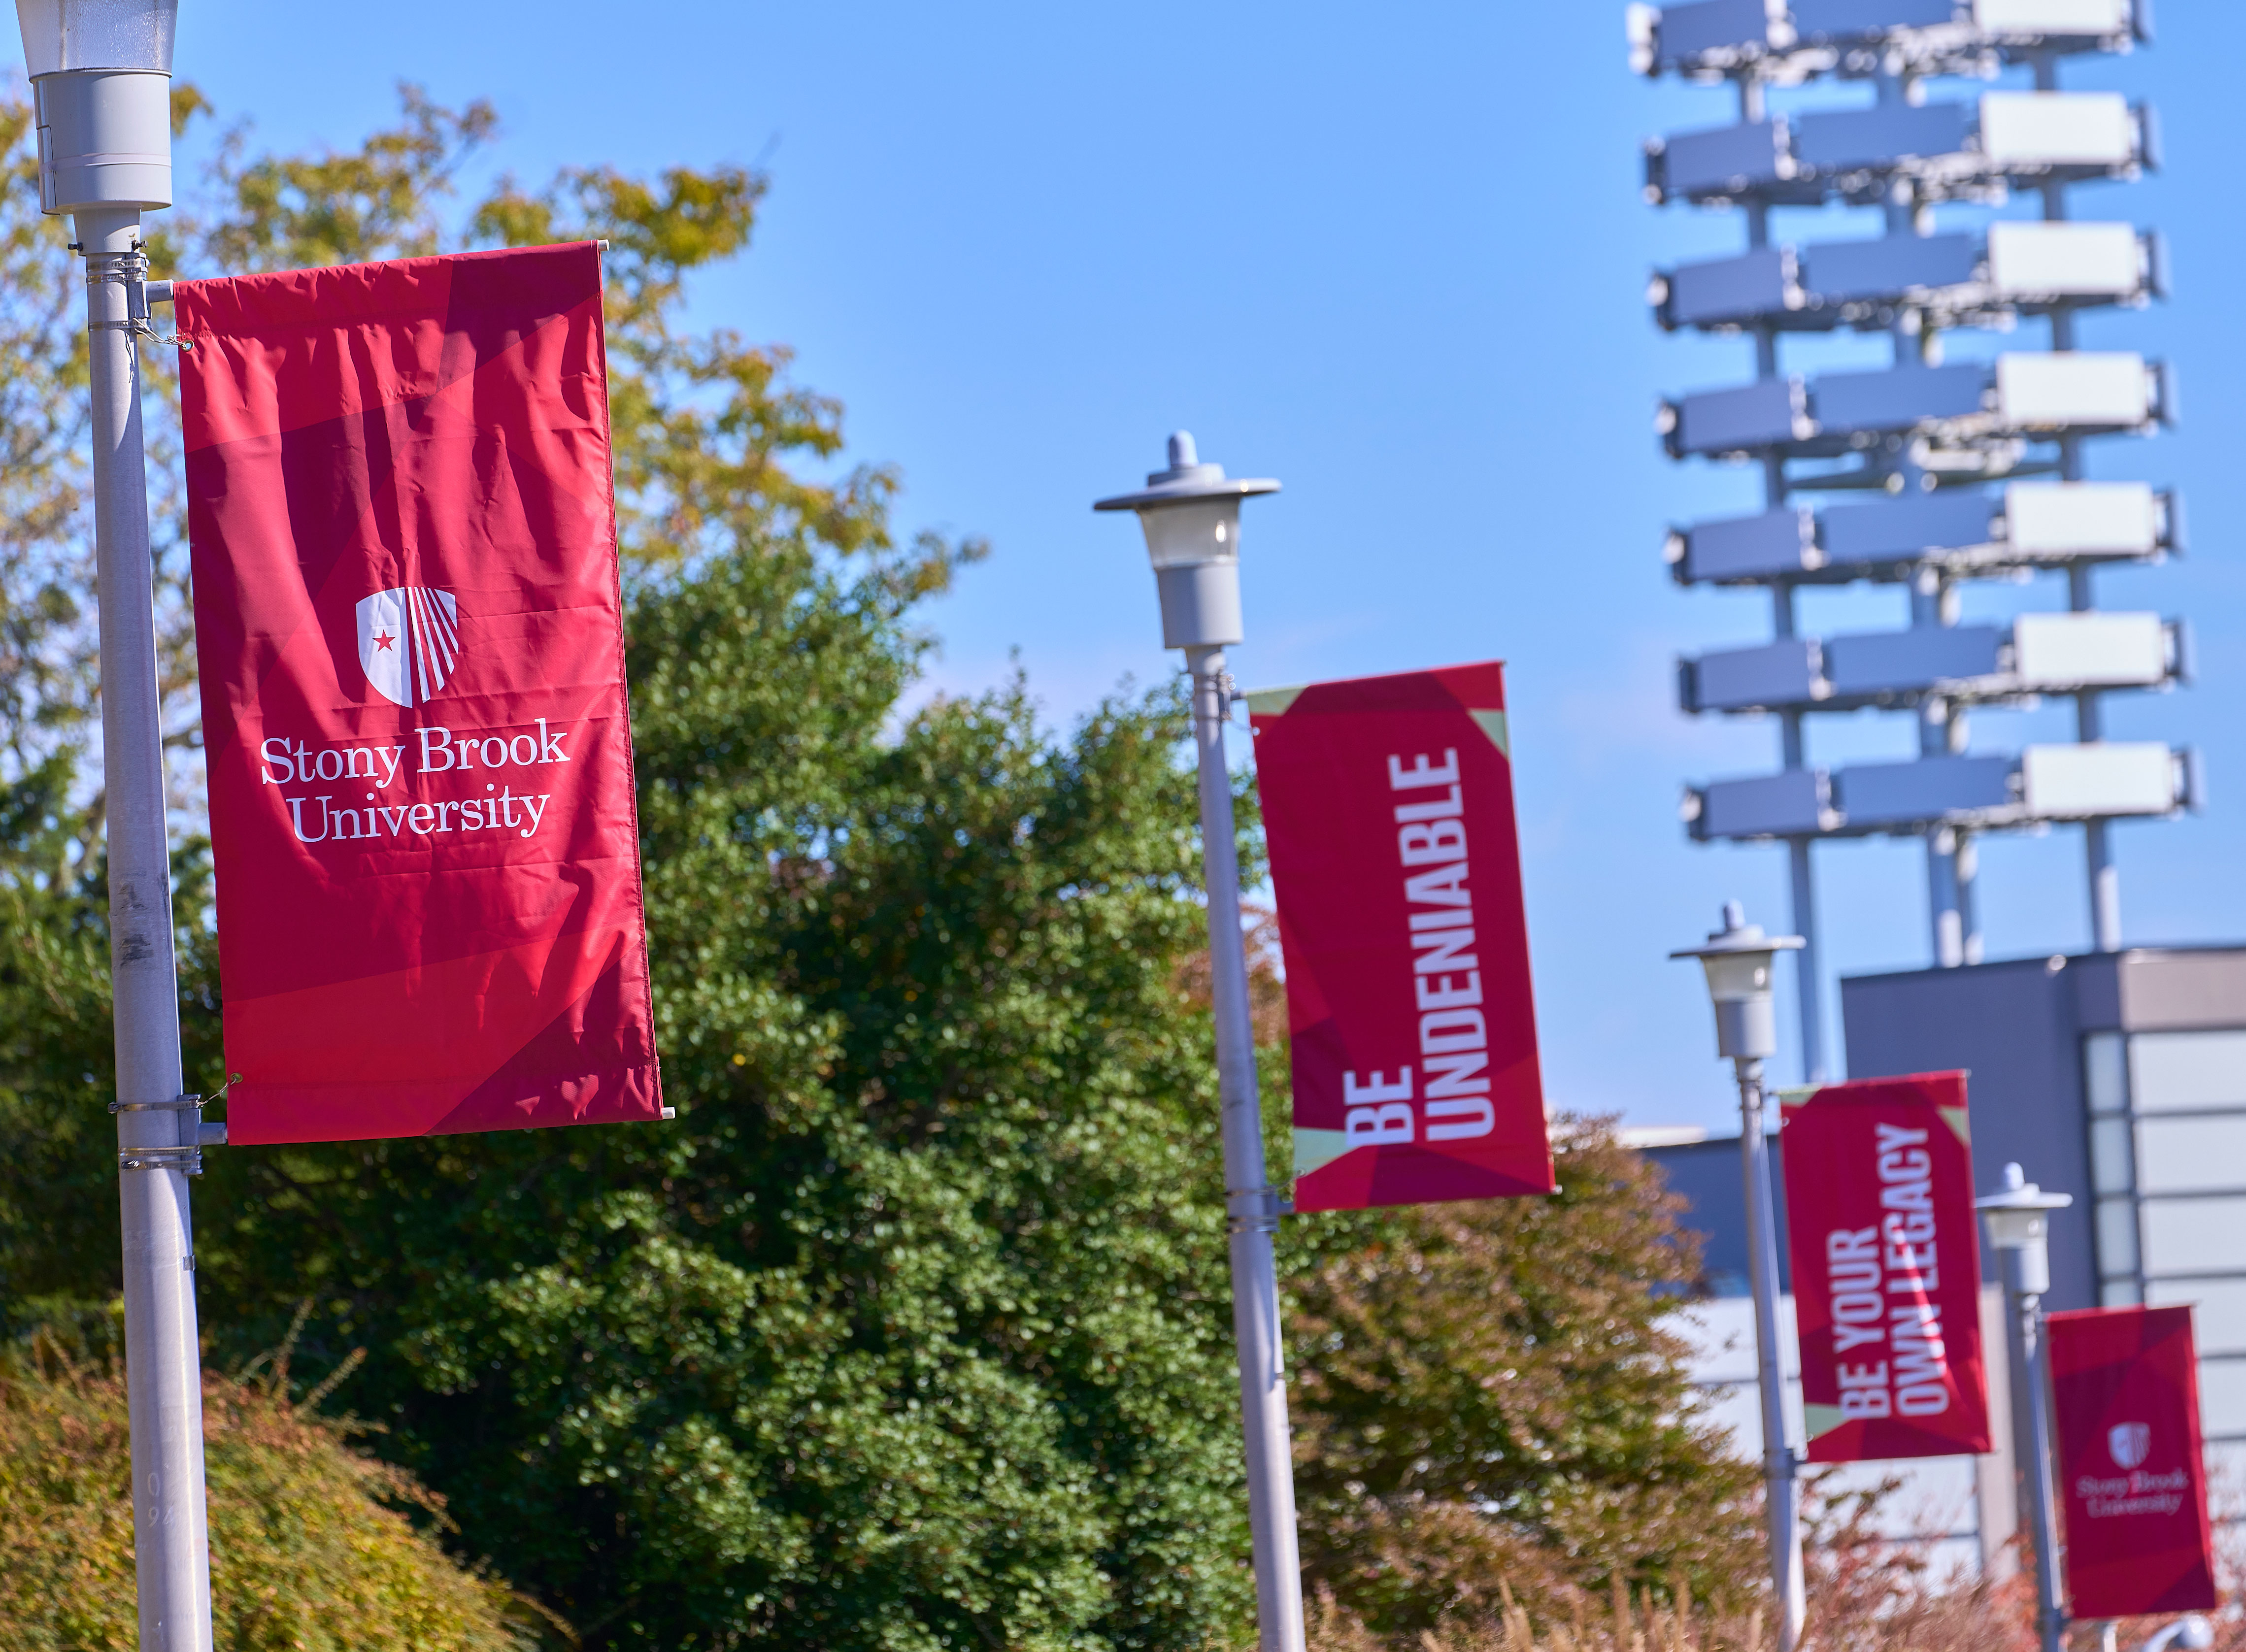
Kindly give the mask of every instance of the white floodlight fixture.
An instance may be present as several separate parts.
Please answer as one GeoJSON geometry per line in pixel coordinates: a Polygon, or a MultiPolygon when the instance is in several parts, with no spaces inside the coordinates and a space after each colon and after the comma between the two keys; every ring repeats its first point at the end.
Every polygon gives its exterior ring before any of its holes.
{"type": "Polygon", "coordinates": [[[1723,907],[1724,929],[1711,934],[1705,946],[1671,953],[1671,958],[1697,958],[1703,963],[1715,1013],[1719,1056],[1739,1060],[1759,1060],[1773,1055],[1777,1048],[1772,982],[1772,965],[1777,951],[1800,949],[1807,943],[1800,935],[1767,936],[1759,926],[1745,923],[1743,905],[1734,900],[1723,907]]]}
{"type": "Polygon", "coordinates": [[[51,214],[104,209],[141,211],[171,204],[170,84],[178,0],[17,0],[18,22],[36,106],[43,211],[51,214]]]}
{"type": "Polygon", "coordinates": [[[1181,430],[1168,437],[1168,468],[1148,475],[1144,491],[1098,500],[1094,510],[1137,512],[1157,578],[1166,648],[1188,649],[1228,646],[1242,640],[1238,565],[1241,501],[1249,496],[1279,492],[1282,484],[1269,479],[1226,479],[1222,465],[1199,461],[1193,436],[1181,430]]]}
{"type": "Polygon", "coordinates": [[[2050,1287],[2047,1246],[2049,1212],[2067,1207],[2073,1202],[2071,1194],[2045,1193],[2037,1184],[2025,1181],[2021,1166],[2009,1162],[2004,1168],[2004,1186],[1999,1192],[1977,1200],[1974,1207],[1983,1214],[1991,1245],[2002,1255],[2008,1287],[2020,1295],[2041,1296],[2050,1287]]]}

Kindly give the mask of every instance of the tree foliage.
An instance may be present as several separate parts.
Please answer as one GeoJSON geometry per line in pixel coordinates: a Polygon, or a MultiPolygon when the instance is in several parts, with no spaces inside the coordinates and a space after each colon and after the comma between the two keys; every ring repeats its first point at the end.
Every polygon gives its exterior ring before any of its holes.
{"type": "Polygon", "coordinates": [[[1344,1607],[1382,1632],[1423,1632],[1450,1613],[1497,1615],[1499,1580],[1541,1614],[1564,1607],[1572,1591],[1623,1585],[1735,1606],[1756,1566],[1756,1474],[1683,1404],[1685,1347],[1661,1324],[1663,1284],[1693,1271],[1657,1169],[1597,1125],[1571,1128],[1557,1144],[1557,1197],[1423,1207],[1379,1217],[1296,1278],[1294,1316],[1303,1450],[1297,1486],[1308,1515],[1307,1571],[1344,1607]]]}
{"type": "MultiPolygon", "coordinates": [[[[154,254],[180,276],[585,236],[607,239],[608,319],[641,830],[669,1125],[214,1152],[196,1206],[204,1320],[222,1357],[269,1345],[309,1297],[299,1365],[315,1377],[364,1346],[351,1403],[384,1425],[378,1449],[446,1497],[464,1547],[574,1624],[587,1647],[1184,1648],[1241,1642],[1251,1617],[1209,1031],[1194,1003],[1203,934],[1183,702],[1172,687],[1113,698],[1064,738],[1044,731],[1025,684],[915,702],[925,602],[983,547],[895,531],[892,471],[842,466],[840,408],[792,382],[786,351],[684,322],[691,275],[747,247],[766,180],[738,167],[636,180],[594,167],[448,207],[465,158],[493,131],[488,110],[444,111],[407,88],[403,122],[350,154],[252,159],[239,132],[222,142],[201,206],[175,214],[154,254]]],[[[1327,1575],[1377,1519],[1472,1519],[1590,1574],[1642,1562],[1623,1535],[1593,1530],[1635,1465],[1685,1482],[1707,1467],[1706,1443],[1662,1410],[1682,1393],[1643,1298],[1665,1222],[1611,1149],[1582,1150],[1570,1193],[1551,1208],[1311,1222],[1291,1239],[1305,1307],[1306,1504],[1327,1575]],[[1501,1356],[1510,1370],[1621,1385],[1582,1438],[1526,1401],[1476,1393],[1501,1356]],[[1531,1241],[1554,1272],[1609,1271],[1577,1296],[1524,1275],[1508,1247],[1531,1241]],[[1410,1462],[1380,1444],[1384,1404],[1426,1438],[1410,1462]],[[1442,1288],[1416,1302],[1395,1259],[1411,1254],[1442,1288]],[[1491,1464],[1516,1449],[1559,1454],[1508,1479],[1491,1464]],[[1504,1329],[1439,1345],[1492,1304],[1504,1329]]],[[[20,676],[0,689],[52,724],[0,785],[0,1314],[11,1327],[96,1310],[115,1288],[115,1174],[105,1149],[109,1057],[97,808],[80,778],[90,740],[82,662],[67,693],[20,676]]],[[[176,866],[189,1081],[215,1090],[221,1070],[203,855],[184,838],[176,866]]],[[[83,595],[84,517],[60,426],[24,438],[51,457],[50,584],[83,595]]],[[[50,285],[69,274],[17,190],[0,204],[0,248],[50,285]]],[[[1456,1570],[1365,1595],[1400,1625],[1481,1583],[1456,1570]]],[[[25,395],[60,408],[71,345],[53,322],[25,395]]],[[[1255,811],[1243,788],[1242,848],[1255,866],[1255,811]]],[[[1514,1551],[1483,1544],[1476,1579],[1514,1551]]],[[[151,429],[173,417],[152,380],[151,429]]]]}

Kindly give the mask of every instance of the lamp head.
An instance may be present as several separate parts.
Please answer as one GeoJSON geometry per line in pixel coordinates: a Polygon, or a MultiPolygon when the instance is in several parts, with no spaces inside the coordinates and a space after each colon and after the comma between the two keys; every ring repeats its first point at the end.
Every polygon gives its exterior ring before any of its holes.
{"type": "Polygon", "coordinates": [[[1242,641],[1237,570],[1241,502],[1245,497],[1279,491],[1279,482],[1267,479],[1227,479],[1221,465],[1200,462],[1192,434],[1181,431],[1169,436],[1167,468],[1148,474],[1144,490],[1095,501],[1095,511],[1133,510],[1138,514],[1160,591],[1167,646],[1182,648],[1220,646],[1242,641]]]}
{"type": "Polygon", "coordinates": [[[1998,1192],[1976,1200],[1975,1208],[1983,1214],[1992,1247],[2000,1250],[2018,1250],[2046,1242],[2049,1211],[2071,1207],[2072,1200],[2071,1194],[2045,1193],[2035,1183],[2025,1181],[2021,1166],[2009,1162],[2004,1168],[2004,1185],[1998,1192]]]}
{"type": "MultiPolygon", "coordinates": [[[[170,92],[177,0],[17,0],[18,21],[36,106],[43,210],[51,214],[92,213],[110,228],[126,235],[138,212],[168,206],[172,200],[170,92]]],[[[94,236],[82,222],[78,238],[92,247],[94,236]]]]}
{"type": "Polygon", "coordinates": [[[2004,1168],[2004,1185],[1998,1192],[1977,1200],[1975,1207],[1982,1213],[1992,1247],[1998,1251],[2006,1288],[2020,1295],[2038,1296],[2049,1289],[2048,1241],[2048,1212],[2072,1206],[2071,1194],[2045,1193],[2035,1183],[2025,1181],[2020,1165],[2009,1162],[2004,1168]]]}
{"type": "Polygon", "coordinates": [[[1711,934],[1705,946],[1672,952],[1671,958],[1696,958],[1703,963],[1716,1016],[1720,1056],[1738,1059],[1762,1059],[1776,1053],[1775,1020],[1773,1004],[1773,965],[1777,952],[1803,948],[1803,937],[1766,935],[1759,926],[1746,923],[1742,904],[1733,900],[1723,908],[1724,928],[1711,934]]]}
{"type": "Polygon", "coordinates": [[[168,74],[172,66],[177,0],[17,0],[17,7],[28,74],[32,78],[80,69],[137,70],[168,74]]]}

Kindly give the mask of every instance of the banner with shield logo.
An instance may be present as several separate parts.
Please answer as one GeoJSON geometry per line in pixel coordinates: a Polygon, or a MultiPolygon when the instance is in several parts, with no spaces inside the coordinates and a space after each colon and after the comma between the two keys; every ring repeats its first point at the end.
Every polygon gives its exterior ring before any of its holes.
{"type": "Polygon", "coordinates": [[[2213,1609],[2216,1603],[2191,1308],[2170,1305],[2054,1312],[2046,1321],[2066,1544],[2064,1572],[2071,1612],[2079,1619],[2213,1609]]]}
{"type": "Polygon", "coordinates": [[[243,1143],[356,1139],[658,1118],[661,1109],[642,910],[612,493],[598,248],[588,244],[177,283],[194,595],[216,893],[232,1140],[243,1143]]]}

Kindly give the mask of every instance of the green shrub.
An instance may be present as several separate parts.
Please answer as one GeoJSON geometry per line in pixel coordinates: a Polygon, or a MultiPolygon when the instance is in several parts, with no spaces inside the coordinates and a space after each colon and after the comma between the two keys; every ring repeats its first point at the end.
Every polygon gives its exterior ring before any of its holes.
{"type": "MultiPolygon", "coordinates": [[[[496,1581],[461,1569],[407,1517],[408,1506],[441,1519],[439,1501],[401,1471],[354,1451],[346,1427],[289,1402],[286,1382],[211,1379],[205,1390],[214,1644],[224,1652],[508,1652],[532,1640],[521,1603],[496,1581]]],[[[126,1399],[121,1377],[74,1365],[45,1346],[0,1373],[0,1652],[129,1652],[138,1642],[126,1399]]]]}

